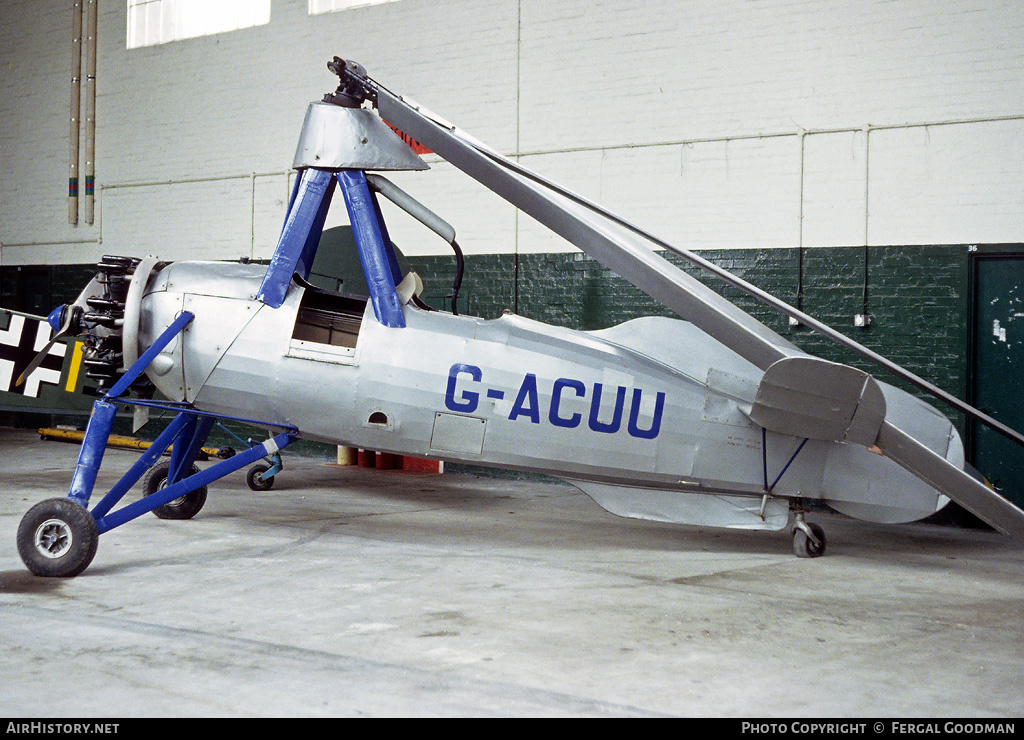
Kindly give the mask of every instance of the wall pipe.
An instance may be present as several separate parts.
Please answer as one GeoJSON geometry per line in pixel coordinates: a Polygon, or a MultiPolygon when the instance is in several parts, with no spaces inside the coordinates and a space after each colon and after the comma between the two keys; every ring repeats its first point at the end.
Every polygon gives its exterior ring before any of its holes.
{"type": "Polygon", "coordinates": [[[870,164],[870,135],[873,127],[867,123],[864,127],[864,150],[865,170],[864,179],[865,183],[864,193],[864,235],[862,313],[862,327],[866,328],[870,322],[868,294],[869,278],[870,236],[870,179],[871,175],[870,164]]]}
{"type": "Polygon", "coordinates": [[[78,199],[79,175],[78,171],[80,140],[79,121],[81,101],[82,45],[83,10],[81,0],[74,0],[73,11],[72,67],[70,113],[69,199],[68,212],[68,222],[73,225],[78,224],[78,199]]]}
{"type": "Polygon", "coordinates": [[[87,0],[86,11],[86,74],[85,97],[86,97],[84,183],[85,187],[84,200],[86,224],[94,223],[95,145],[96,64],[97,12],[97,0],[87,0]]]}
{"type": "Polygon", "coordinates": [[[786,131],[743,133],[727,135],[664,140],[641,143],[608,144],[599,146],[583,146],[519,151],[506,156],[518,158],[542,155],[617,150],[642,149],[682,145],[770,139],[778,138],[847,133],[863,133],[866,128],[872,131],[883,131],[987,123],[1020,121],[1024,120],[1024,113],[973,117],[957,119],[881,124],[869,124],[853,127],[811,128],[786,131]]]}
{"type": "MultiPolygon", "coordinates": [[[[807,131],[802,129],[799,133],[800,139],[800,169],[799,192],[798,222],[797,269],[796,302],[796,308],[803,312],[804,284],[803,286],[804,268],[804,222],[806,147],[807,131]]],[[[795,326],[799,323],[794,317],[789,317],[790,326],[795,326]]]]}

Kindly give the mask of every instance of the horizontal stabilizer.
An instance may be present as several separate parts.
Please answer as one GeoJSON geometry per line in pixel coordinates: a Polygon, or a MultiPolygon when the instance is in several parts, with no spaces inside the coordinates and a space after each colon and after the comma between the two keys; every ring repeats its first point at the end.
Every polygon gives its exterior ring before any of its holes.
{"type": "Polygon", "coordinates": [[[761,380],[749,415],[752,421],[768,430],[797,437],[840,442],[850,442],[869,446],[873,445],[886,413],[886,402],[878,383],[868,374],[852,367],[808,356],[782,358],[770,366],[761,380]]]}

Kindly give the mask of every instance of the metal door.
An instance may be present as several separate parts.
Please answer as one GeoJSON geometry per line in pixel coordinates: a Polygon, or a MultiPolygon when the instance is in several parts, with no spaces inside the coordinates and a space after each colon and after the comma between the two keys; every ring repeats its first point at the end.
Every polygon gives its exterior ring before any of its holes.
{"type": "MultiPolygon", "coordinates": [[[[1015,430],[1024,430],[1024,246],[991,253],[972,252],[970,261],[973,297],[972,347],[970,366],[973,405],[1015,430]]],[[[1019,506],[1024,506],[1024,449],[1013,441],[981,424],[975,422],[970,430],[969,445],[972,462],[999,492],[1019,506]]]]}

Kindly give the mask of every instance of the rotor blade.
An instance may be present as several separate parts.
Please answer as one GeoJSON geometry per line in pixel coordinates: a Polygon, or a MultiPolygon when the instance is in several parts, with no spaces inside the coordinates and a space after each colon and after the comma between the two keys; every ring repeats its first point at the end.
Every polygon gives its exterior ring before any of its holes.
{"type": "Polygon", "coordinates": [[[1024,435],[881,355],[867,348],[831,327],[697,255],[667,242],[618,216],[612,212],[573,193],[488,149],[475,144],[481,151],[508,168],[596,212],[622,227],[681,257],[797,321],[801,324],[881,367],[961,412],[977,420],[1020,445],[1024,447],[1024,435]]]}
{"type": "MultiPolygon", "coordinates": [[[[650,249],[644,250],[625,237],[628,232],[678,255],[851,350],[1024,446],[1024,436],[844,335],[691,252],[677,248],[599,206],[527,170],[435,116],[403,100],[367,77],[360,78],[373,92],[378,111],[385,120],[585,252],[766,372],[774,362],[805,353],[650,249]]],[[[875,444],[891,459],[1000,531],[1024,540],[1024,512],[991,489],[883,418],[884,407],[857,425],[857,442],[863,443],[878,429],[875,444]]]]}
{"type": "Polygon", "coordinates": [[[804,353],[788,341],[649,247],[616,228],[591,210],[503,167],[491,157],[382,88],[378,93],[378,107],[384,119],[424,145],[453,165],[597,260],[761,369],[766,369],[779,359],[804,353]]]}
{"type": "MultiPolygon", "coordinates": [[[[431,113],[410,104],[377,85],[377,104],[382,116],[408,134],[423,143],[452,164],[542,222],[673,310],[679,311],[678,303],[669,303],[593,252],[585,245],[566,235],[510,197],[506,190],[495,187],[493,176],[477,176],[485,171],[478,166],[471,170],[464,167],[465,157],[457,161],[449,158],[452,149],[443,145],[446,139],[454,140],[509,172],[515,173],[520,184],[529,181],[596,214],[705,270],[840,345],[848,349],[1024,447],[1024,435],[881,355],[863,346],[831,327],[697,255],[663,240],[612,212],[521,166],[431,113]]],[[[706,331],[750,359],[741,349],[728,343],[729,333],[720,335],[701,325],[706,331]]],[[[682,316],[701,326],[692,313],[680,312],[682,316]]],[[[755,361],[763,370],[768,367],[755,361]]]]}
{"type": "Polygon", "coordinates": [[[890,423],[883,422],[875,445],[889,458],[974,514],[1000,532],[1024,541],[1024,511],[988,487],[977,477],[957,467],[890,423]]]}

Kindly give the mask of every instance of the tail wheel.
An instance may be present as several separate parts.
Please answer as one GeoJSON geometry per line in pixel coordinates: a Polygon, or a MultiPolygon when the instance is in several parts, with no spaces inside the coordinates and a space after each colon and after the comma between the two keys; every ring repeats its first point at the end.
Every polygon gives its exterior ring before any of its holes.
{"type": "Polygon", "coordinates": [[[810,530],[810,534],[798,525],[793,532],[793,542],[794,552],[797,557],[811,558],[818,557],[824,554],[826,545],[824,530],[820,525],[813,523],[806,523],[806,528],[810,530]]]}
{"type": "Polygon", "coordinates": [[[30,571],[37,576],[70,577],[78,575],[90,564],[96,553],[99,536],[94,518],[84,507],[66,498],[56,498],[42,501],[31,508],[22,519],[17,532],[17,544],[20,557],[30,571]]]}
{"type": "MultiPolygon", "coordinates": [[[[156,516],[163,519],[180,520],[193,518],[203,507],[207,498],[207,486],[202,486],[179,497],[153,510],[156,516]]],[[[163,461],[152,468],[144,481],[143,488],[144,495],[148,496],[166,488],[170,465],[170,461],[163,461]]],[[[199,472],[198,466],[193,465],[191,471],[193,475],[199,472]]]]}

